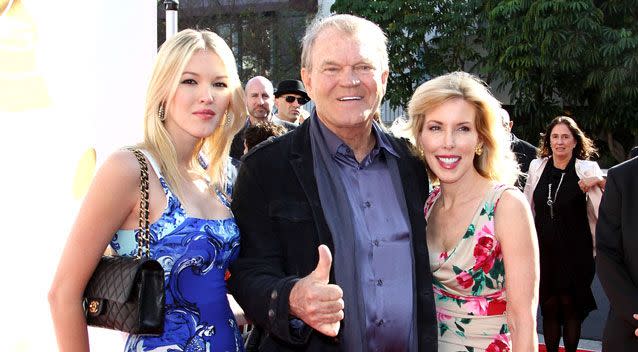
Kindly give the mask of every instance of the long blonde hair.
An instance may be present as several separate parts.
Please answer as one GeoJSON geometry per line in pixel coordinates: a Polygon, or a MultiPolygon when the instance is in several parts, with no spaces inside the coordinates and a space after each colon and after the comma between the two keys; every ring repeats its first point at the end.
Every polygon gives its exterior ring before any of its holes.
{"type": "Polygon", "coordinates": [[[246,115],[244,96],[237,70],[235,58],[231,50],[223,39],[213,32],[186,29],[173,36],[161,46],[156,59],[147,93],[144,118],[144,142],[139,146],[149,151],[157,158],[165,180],[177,195],[181,194],[179,185],[184,176],[179,171],[176,150],[167,130],[159,117],[160,108],[167,112],[172,101],[184,70],[194,53],[200,50],[209,50],[218,55],[224,64],[228,74],[228,88],[231,92],[231,99],[225,115],[221,117],[219,125],[211,135],[199,141],[191,157],[191,165],[195,171],[200,169],[198,159],[201,153],[208,165],[206,172],[212,184],[223,192],[225,187],[227,157],[233,137],[243,124],[242,117],[246,115]]]}
{"type": "Polygon", "coordinates": [[[465,72],[453,72],[433,79],[423,84],[417,88],[408,105],[408,114],[410,118],[410,127],[418,148],[422,150],[419,140],[424,124],[426,115],[433,109],[450,100],[460,98],[472,105],[476,109],[475,124],[483,151],[481,155],[476,155],[473,162],[475,168],[479,174],[488,179],[512,185],[517,179],[520,172],[519,166],[513,153],[510,149],[510,144],[501,121],[500,112],[501,104],[490,92],[484,83],[477,77],[465,72]]]}

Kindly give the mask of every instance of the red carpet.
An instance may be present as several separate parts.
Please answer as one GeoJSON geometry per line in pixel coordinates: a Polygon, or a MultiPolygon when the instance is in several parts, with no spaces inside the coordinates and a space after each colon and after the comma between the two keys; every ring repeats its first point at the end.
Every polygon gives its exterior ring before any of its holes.
{"type": "MultiPolygon", "coordinates": [[[[547,352],[545,345],[541,343],[540,345],[539,343],[539,352],[547,352]]],[[[577,352],[595,352],[591,350],[582,349],[578,349],[577,352]]],[[[566,351],[565,350],[563,347],[559,347],[559,351],[562,352],[566,351]]]]}

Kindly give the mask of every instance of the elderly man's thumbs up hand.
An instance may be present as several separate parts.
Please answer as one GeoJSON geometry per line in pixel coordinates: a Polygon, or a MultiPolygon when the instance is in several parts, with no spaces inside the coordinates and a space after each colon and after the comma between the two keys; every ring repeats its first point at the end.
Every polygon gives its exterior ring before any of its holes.
{"type": "Polygon", "coordinates": [[[337,336],[340,326],[340,322],[344,317],[344,310],[343,291],[338,285],[328,284],[332,262],[332,256],[328,247],[324,245],[318,246],[319,260],[317,266],[314,271],[307,276],[299,280],[293,287],[290,294],[289,301],[291,314],[297,317],[316,330],[328,336],[337,336]]]}

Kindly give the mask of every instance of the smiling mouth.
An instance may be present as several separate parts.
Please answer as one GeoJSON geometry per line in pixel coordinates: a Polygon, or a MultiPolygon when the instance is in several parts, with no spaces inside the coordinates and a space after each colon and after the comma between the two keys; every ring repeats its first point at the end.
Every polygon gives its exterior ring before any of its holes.
{"type": "Polygon", "coordinates": [[[438,157],[436,158],[446,164],[451,164],[460,160],[460,157],[438,157]]]}
{"type": "Polygon", "coordinates": [[[456,166],[459,162],[461,158],[457,156],[458,157],[446,157],[438,156],[435,158],[439,161],[439,165],[445,169],[452,169],[456,167],[456,166]]]}
{"type": "Polygon", "coordinates": [[[339,101],[357,101],[362,99],[362,97],[358,96],[353,96],[349,97],[346,97],[338,98],[339,101]]]}

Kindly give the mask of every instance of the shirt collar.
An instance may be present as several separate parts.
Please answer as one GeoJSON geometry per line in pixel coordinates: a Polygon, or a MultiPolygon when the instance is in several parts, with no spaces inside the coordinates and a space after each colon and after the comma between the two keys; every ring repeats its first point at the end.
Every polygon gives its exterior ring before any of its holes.
{"type": "MultiPolygon", "coordinates": [[[[338,136],[325,126],[321,120],[317,116],[315,110],[310,118],[312,118],[317,122],[318,130],[321,137],[324,141],[330,153],[333,157],[338,153],[350,149],[338,136]]],[[[395,150],[389,140],[387,135],[383,132],[377,122],[373,121],[372,126],[372,131],[376,140],[375,145],[370,153],[370,156],[374,157],[383,149],[396,157],[400,157],[395,150]]]]}

